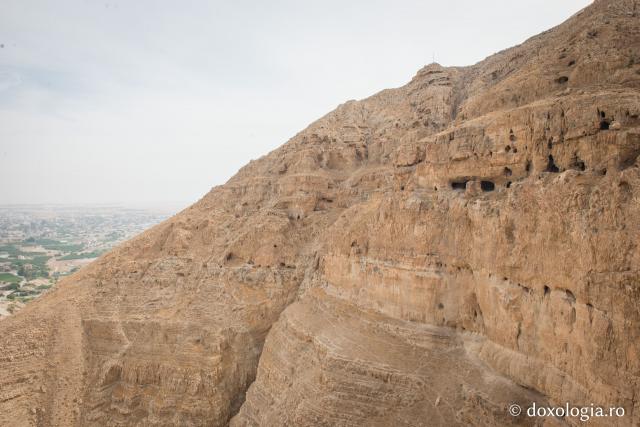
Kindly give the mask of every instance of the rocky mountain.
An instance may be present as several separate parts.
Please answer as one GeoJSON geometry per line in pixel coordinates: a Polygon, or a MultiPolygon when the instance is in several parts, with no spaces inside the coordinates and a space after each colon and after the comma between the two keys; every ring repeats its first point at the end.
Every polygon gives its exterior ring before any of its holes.
{"type": "Polygon", "coordinates": [[[424,426],[583,425],[578,418],[511,417],[506,409],[512,404],[624,407],[625,417],[590,419],[590,425],[640,426],[640,29],[639,0],[597,0],[563,24],[472,66],[447,68],[432,63],[419,71],[407,85],[343,104],[264,157],[249,163],[224,185],[216,187],[190,208],[122,245],[61,283],[56,289],[0,324],[0,425],[23,426],[424,426]]]}

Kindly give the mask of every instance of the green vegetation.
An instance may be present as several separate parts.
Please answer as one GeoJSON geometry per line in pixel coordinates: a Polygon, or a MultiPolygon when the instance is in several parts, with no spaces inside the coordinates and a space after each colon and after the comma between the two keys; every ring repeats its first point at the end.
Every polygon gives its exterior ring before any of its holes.
{"type": "Polygon", "coordinates": [[[43,255],[45,252],[31,252],[23,251],[21,248],[14,244],[10,244],[6,245],[0,245],[0,253],[7,253],[10,258],[14,258],[20,256],[28,257],[36,255],[43,255]]]}
{"type": "Polygon", "coordinates": [[[23,243],[27,245],[38,245],[42,246],[45,250],[53,250],[63,252],[75,252],[80,251],[85,247],[81,244],[71,243],[58,241],[58,240],[42,238],[35,238],[31,237],[24,240],[23,243]]]}
{"type": "Polygon", "coordinates": [[[24,255],[25,253],[20,250],[17,246],[10,244],[6,245],[1,245],[0,248],[0,253],[5,252],[3,253],[8,253],[10,257],[16,257],[19,255],[24,255]]]}
{"type": "Polygon", "coordinates": [[[11,300],[15,300],[17,299],[23,301],[27,298],[32,298],[32,297],[40,294],[40,291],[36,290],[31,290],[21,289],[13,292],[7,296],[7,299],[11,300]]]}
{"type": "Polygon", "coordinates": [[[0,262],[5,273],[0,273],[0,301],[11,312],[20,308],[21,304],[47,291],[60,278],[76,272],[82,262],[72,260],[88,260],[99,256],[118,242],[146,228],[149,224],[158,222],[166,217],[165,213],[150,212],[143,210],[84,208],[53,208],[54,215],[49,215],[51,208],[45,207],[47,215],[40,215],[44,208],[38,207],[25,212],[25,209],[7,210],[0,214],[0,262]],[[49,270],[48,263],[54,258],[63,262],[56,264],[55,270],[49,270]]]}
{"type": "Polygon", "coordinates": [[[10,273],[6,273],[2,272],[4,273],[0,273],[0,282],[4,282],[13,284],[17,284],[16,285],[22,281],[22,278],[10,273]]]}
{"type": "Polygon", "coordinates": [[[9,284],[0,286],[0,290],[2,291],[13,290],[18,290],[20,287],[19,283],[11,283],[9,284]]]}
{"type": "Polygon", "coordinates": [[[50,257],[47,255],[37,255],[28,259],[14,259],[10,260],[13,267],[17,269],[19,275],[29,280],[41,277],[47,278],[49,274],[47,262],[50,257]]]}
{"type": "Polygon", "coordinates": [[[38,245],[55,244],[59,243],[58,241],[53,239],[41,238],[30,237],[22,241],[26,244],[31,245],[38,245]]]}

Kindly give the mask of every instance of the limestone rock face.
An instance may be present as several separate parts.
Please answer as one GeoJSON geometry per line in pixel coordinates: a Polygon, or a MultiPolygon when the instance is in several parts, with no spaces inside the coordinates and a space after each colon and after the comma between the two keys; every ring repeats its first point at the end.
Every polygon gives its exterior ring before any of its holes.
{"type": "Polygon", "coordinates": [[[624,407],[624,418],[591,418],[590,425],[640,426],[640,7],[636,0],[598,0],[563,24],[471,67],[445,68],[433,63],[421,69],[407,85],[342,105],[263,158],[248,164],[223,186],[216,187],[193,206],[112,251],[59,285],[56,289],[0,324],[0,425],[25,426],[225,426],[326,426],[581,425],[580,419],[512,417],[507,411],[509,404],[624,407]]]}

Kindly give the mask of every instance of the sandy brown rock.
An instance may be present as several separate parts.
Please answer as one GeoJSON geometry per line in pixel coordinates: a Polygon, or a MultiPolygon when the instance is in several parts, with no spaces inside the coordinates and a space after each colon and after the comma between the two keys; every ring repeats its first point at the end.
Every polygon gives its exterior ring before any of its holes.
{"type": "Polygon", "coordinates": [[[226,184],[213,189],[195,205],[107,254],[13,317],[0,321],[0,425],[280,426],[433,425],[581,425],[579,419],[509,417],[509,404],[624,406],[623,418],[592,419],[590,425],[640,425],[640,269],[640,6],[634,0],[600,0],[559,26],[470,67],[446,68],[434,64],[424,67],[406,86],[381,92],[362,101],[349,101],[305,129],[280,148],[246,166],[226,184]]]}

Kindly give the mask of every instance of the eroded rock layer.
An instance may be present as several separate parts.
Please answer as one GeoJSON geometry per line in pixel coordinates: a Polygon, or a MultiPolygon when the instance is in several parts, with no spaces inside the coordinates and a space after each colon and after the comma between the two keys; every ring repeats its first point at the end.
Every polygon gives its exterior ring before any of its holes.
{"type": "Polygon", "coordinates": [[[580,419],[511,417],[506,408],[511,404],[624,406],[625,417],[590,420],[590,425],[640,425],[640,160],[640,4],[635,0],[599,0],[561,25],[471,67],[445,68],[433,63],[419,71],[405,87],[383,91],[363,101],[349,101],[305,129],[280,148],[245,167],[225,185],[214,188],[195,205],[119,247],[59,285],[56,289],[0,324],[0,425],[83,426],[197,426],[580,425],[580,419]]]}

